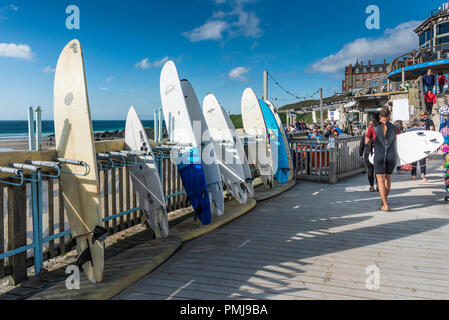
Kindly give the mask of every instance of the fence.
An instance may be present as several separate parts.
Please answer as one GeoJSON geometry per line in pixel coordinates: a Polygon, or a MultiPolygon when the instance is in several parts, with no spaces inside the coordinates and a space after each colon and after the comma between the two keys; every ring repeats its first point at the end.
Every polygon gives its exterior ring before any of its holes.
{"type": "MultiPolygon", "coordinates": [[[[6,276],[10,276],[11,284],[17,283],[27,277],[27,269],[36,265],[36,260],[42,262],[65,253],[66,249],[65,245],[70,239],[69,225],[65,211],[58,178],[42,177],[42,223],[41,234],[33,234],[33,230],[38,230],[35,225],[34,202],[32,194],[33,182],[28,181],[20,186],[0,184],[0,258],[0,279],[6,276]]],[[[142,212],[138,206],[136,196],[131,181],[128,167],[119,167],[99,170],[100,190],[100,199],[102,207],[102,217],[106,228],[112,234],[133,226],[140,222],[142,212]]],[[[189,206],[176,165],[171,161],[167,155],[159,152],[157,156],[160,174],[168,211],[172,211],[189,206]]],[[[38,152],[34,151],[12,152],[0,152],[0,165],[5,166],[12,160],[20,164],[30,159],[45,161],[51,161],[56,155],[54,150],[38,152]]],[[[97,142],[95,151],[102,153],[124,149],[124,141],[120,140],[97,142]]]]}
{"type": "Polygon", "coordinates": [[[326,181],[334,185],[339,179],[364,172],[365,168],[364,162],[359,155],[360,136],[354,137],[345,137],[334,139],[334,146],[329,139],[291,139],[290,144],[291,148],[295,155],[296,167],[296,175],[297,179],[301,179],[317,181],[326,181]]]}

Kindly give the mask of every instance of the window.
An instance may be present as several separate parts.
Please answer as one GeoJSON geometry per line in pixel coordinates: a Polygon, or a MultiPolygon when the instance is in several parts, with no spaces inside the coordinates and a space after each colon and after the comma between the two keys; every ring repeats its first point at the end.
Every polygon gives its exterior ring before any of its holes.
{"type": "Polygon", "coordinates": [[[449,43],[449,36],[444,37],[436,38],[436,44],[438,45],[442,44],[449,43]]]}
{"type": "Polygon", "coordinates": [[[375,68],[373,66],[370,70],[370,72],[375,72],[375,68]]]}
{"type": "Polygon", "coordinates": [[[440,35],[449,33],[449,22],[445,22],[447,23],[444,23],[437,25],[437,35],[440,35]]]}
{"type": "Polygon", "coordinates": [[[359,73],[359,69],[357,67],[355,70],[355,73],[359,73]]]}
{"type": "Polygon", "coordinates": [[[378,72],[382,72],[383,71],[383,67],[379,67],[378,70],[378,72]]]}
{"type": "Polygon", "coordinates": [[[424,45],[426,41],[425,37],[425,33],[421,33],[419,36],[419,46],[420,46],[424,45]]]}
{"type": "Polygon", "coordinates": [[[366,73],[367,72],[367,68],[363,68],[363,73],[366,73]]]}

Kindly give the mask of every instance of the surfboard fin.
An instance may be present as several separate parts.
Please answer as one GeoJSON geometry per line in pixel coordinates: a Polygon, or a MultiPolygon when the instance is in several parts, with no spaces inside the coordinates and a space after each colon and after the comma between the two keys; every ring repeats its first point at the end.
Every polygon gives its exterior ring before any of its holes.
{"type": "Polygon", "coordinates": [[[66,251],[68,252],[72,251],[72,250],[75,246],[76,248],[77,242],[76,238],[72,238],[70,242],[67,244],[66,245],[66,251]]]}
{"type": "Polygon", "coordinates": [[[78,258],[75,264],[77,266],[80,268],[86,263],[89,262],[93,263],[92,262],[92,258],[89,246],[88,248],[86,248],[78,258]]]}
{"type": "Polygon", "coordinates": [[[108,234],[108,230],[103,227],[99,226],[95,226],[93,233],[92,242],[93,244],[96,241],[102,242],[103,241],[107,238],[108,234]]]}

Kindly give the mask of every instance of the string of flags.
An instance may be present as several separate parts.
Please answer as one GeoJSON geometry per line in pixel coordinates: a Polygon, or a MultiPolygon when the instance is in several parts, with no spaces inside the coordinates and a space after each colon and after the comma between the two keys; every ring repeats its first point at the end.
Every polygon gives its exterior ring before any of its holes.
{"type": "Polygon", "coordinates": [[[316,95],[321,91],[319,90],[318,90],[311,95],[309,96],[302,96],[296,95],[292,93],[288,90],[283,87],[279,82],[274,79],[270,73],[268,73],[269,78],[274,82],[274,85],[278,87],[287,94],[295,98],[286,99],[274,98],[274,100],[279,101],[287,101],[298,100],[298,101],[302,100],[313,99],[315,95],[316,95]]]}

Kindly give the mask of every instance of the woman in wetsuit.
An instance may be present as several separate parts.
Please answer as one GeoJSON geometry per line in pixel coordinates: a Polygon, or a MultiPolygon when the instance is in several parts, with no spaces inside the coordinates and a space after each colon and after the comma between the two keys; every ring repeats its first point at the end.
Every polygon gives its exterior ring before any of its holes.
{"type": "MultiPolygon", "coordinates": [[[[365,134],[363,134],[359,148],[359,152],[360,156],[364,159],[367,170],[367,174],[369,183],[370,185],[370,189],[369,187],[370,192],[375,192],[376,190],[374,186],[375,182],[374,169],[374,165],[369,161],[369,157],[373,152],[373,145],[371,144],[365,144],[365,134]]],[[[368,128],[369,128],[376,125],[377,121],[375,119],[371,119],[368,124],[368,128]]]]}
{"type": "Polygon", "coordinates": [[[397,134],[400,134],[400,130],[390,122],[391,116],[391,112],[386,108],[381,110],[379,117],[379,124],[374,127],[370,127],[365,137],[365,145],[373,142],[374,150],[374,169],[378,183],[378,187],[382,200],[382,205],[379,210],[388,212],[390,210],[388,202],[388,197],[391,186],[391,176],[396,166],[397,157],[396,154],[396,138],[397,134]]]}

